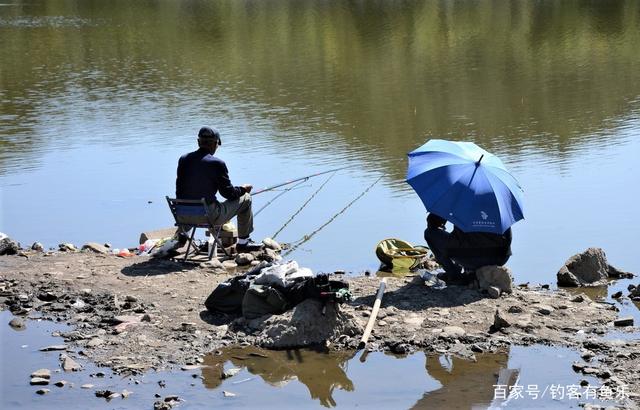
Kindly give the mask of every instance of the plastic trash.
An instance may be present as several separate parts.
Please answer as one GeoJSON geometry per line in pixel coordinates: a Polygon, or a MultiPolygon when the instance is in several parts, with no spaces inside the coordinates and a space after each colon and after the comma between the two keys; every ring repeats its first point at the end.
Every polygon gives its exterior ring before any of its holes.
{"type": "Polygon", "coordinates": [[[312,277],[313,275],[312,271],[307,268],[301,268],[296,261],[291,261],[283,264],[276,263],[271,266],[263,268],[260,274],[256,276],[254,283],[261,285],[277,285],[283,287],[289,287],[296,279],[304,277],[312,277]]]}
{"type": "Polygon", "coordinates": [[[425,269],[420,269],[417,273],[419,277],[423,280],[425,286],[430,287],[436,289],[442,289],[446,288],[446,283],[442,280],[437,277],[437,273],[429,271],[425,269]]]}
{"type": "Polygon", "coordinates": [[[159,241],[160,240],[154,239],[147,239],[143,244],[139,245],[138,249],[140,253],[149,253],[156,245],[159,241]]]}

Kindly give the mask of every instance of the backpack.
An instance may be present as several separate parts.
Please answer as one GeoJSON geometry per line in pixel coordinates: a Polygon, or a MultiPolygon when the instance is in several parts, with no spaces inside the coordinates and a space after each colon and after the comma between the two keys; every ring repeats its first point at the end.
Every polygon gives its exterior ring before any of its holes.
{"type": "Polygon", "coordinates": [[[212,312],[235,313],[240,313],[242,309],[242,302],[245,294],[252,283],[255,277],[263,268],[271,266],[272,264],[264,261],[242,275],[236,276],[226,281],[219,284],[206,299],[204,304],[207,309],[212,312]]]}
{"type": "Polygon", "coordinates": [[[212,312],[236,313],[241,311],[244,296],[251,283],[251,278],[246,275],[242,275],[231,278],[227,281],[220,283],[207,298],[205,302],[205,307],[212,312]]]}
{"type": "Polygon", "coordinates": [[[242,300],[242,313],[245,318],[251,320],[269,314],[279,314],[288,310],[291,306],[281,290],[277,287],[273,285],[257,285],[253,284],[247,289],[242,300]]]}
{"type": "Polygon", "coordinates": [[[407,242],[396,238],[390,238],[381,241],[377,244],[375,252],[379,260],[387,267],[393,269],[407,269],[409,270],[416,267],[425,256],[427,256],[429,251],[427,247],[421,246],[414,246],[407,242]]]}

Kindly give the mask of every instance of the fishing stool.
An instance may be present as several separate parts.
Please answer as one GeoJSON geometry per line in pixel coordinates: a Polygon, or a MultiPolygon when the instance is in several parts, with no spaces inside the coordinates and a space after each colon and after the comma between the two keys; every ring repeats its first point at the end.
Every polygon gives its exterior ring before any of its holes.
{"type": "MultiPolygon", "coordinates": [[[[191,231],[189,236],[187,249],[184,257],[183,262],[187,261],[192,246],[195,233],[197,228],[207,229],[209,234],[208,260],[211,260],[215,255],[216,259],[218,246],[222,249],[226,256],[230,256],[221,241],[220,236],[222,225],[215,225],[210,222],[208,207],[204,198],[199,200],[190,200],[170,198],[166,196],[167,202],[176,222],[175,225],[184,233],[191,231]]],[[[193,247],[196,252],[196,256],[200,252],[195,245],[193,247]]]]}

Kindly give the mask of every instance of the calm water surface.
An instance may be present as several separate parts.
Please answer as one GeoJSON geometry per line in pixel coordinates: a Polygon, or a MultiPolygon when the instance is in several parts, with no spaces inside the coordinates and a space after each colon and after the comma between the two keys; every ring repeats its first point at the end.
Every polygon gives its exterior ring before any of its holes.
{"type": "MultiPolygon", "coordinates": [[[[636,236],[640,142],[640,4],[636,1],[441,2],[419,1],[367,2],[231,1],[6,1],[0,8],[0,230],[28,245],[37,240],[50,247],[62,242],[108,241],[118,247],[135,245],[140,232],[173,224],[163,196],[173,194],[177,157],[195,147],[195,135],[201,124],[219,127],[224,144],[218,154],[230,165],[232,182],[263,186],[348,164],[276,239],[287,242],[297,240],[320,226],[380,176],[382,180],[371,191],[291,256],[316,271],[340,268],[357,271],[378,266],[373,250],[378,241],[391,236],[422,244],[425,212],[419,199],[404,182],[407,153],[431,138],[470,140],[500,155],[526,191],[526,219],[514,227],[514,255],[510,263],[518,281],[550,282],[567,257],[590,246],[604,247],[611,261],[623,269],[640,272],[633,244],[636,236]]],[[[282,197],[256,218],[256,239],[272,235],[324,180],[320,177],[282,197]]],[[[274,194],[255,196],[256,208],[266,203],[274,194]]]]}

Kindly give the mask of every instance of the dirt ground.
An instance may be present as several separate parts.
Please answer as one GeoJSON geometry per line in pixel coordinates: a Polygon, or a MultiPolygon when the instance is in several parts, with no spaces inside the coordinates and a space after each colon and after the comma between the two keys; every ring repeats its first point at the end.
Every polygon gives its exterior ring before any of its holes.
{"type": "MultiPolygon", "coordinates": [[[[354,296],[353,301],[337,306],[327,305],[323,316],[319,302],[306,301],[287,313],[248,321],[238,316],[208,313],[202,303],[217,284],[237,274],[235,267],[223,273],[220,268],[143,257],[123,258],[86,251],[44,253],[27,250],[22,256],[0,256],[0,309],[10,309],[17,317],[38,316],[71,324],[74,329],[62,335],[75,352],[119,373],[138,373],[150,369],[186,368],[200,364],[205,354],[225,346],[252,345],[275,348],[321,343],[338,350],[356,348],[371,311],[380,280],[374,276],[345,277],[354,296]]],[[[474,353],[499,351],[512,344],[519,345],[543,344],[573,347],[580,351],[583,361],[573,365],[576,372],[596,376],[615,391],[623,383],[630,394],[629,407],[640,404],[640,341],[603,338],[617,316],[616,307],[575,292],[516,286],[513,293],[494,299],[466,287],[453,286],[438,290],[428,287],[417,277],[390,277],[379,316],[367,350],[388,350],[401,355],[416,350],[453,354],[474,360],[474,353]],[[505,326],[499,329],[493,326],[497,310],[505,326]]],[[[620,328],[627,332],[638,331],[633,328],[620,328]]]]}

